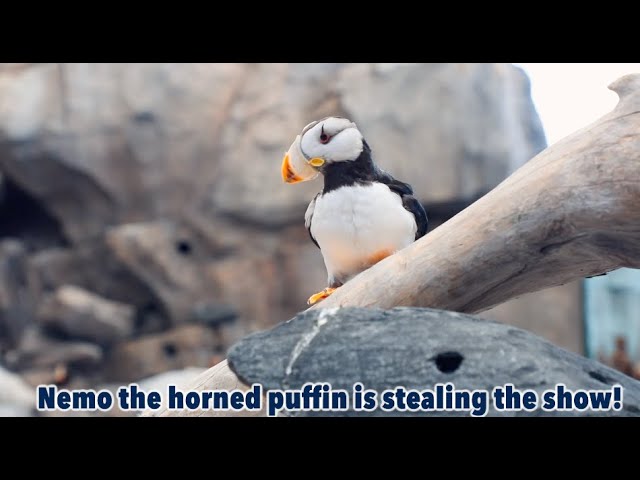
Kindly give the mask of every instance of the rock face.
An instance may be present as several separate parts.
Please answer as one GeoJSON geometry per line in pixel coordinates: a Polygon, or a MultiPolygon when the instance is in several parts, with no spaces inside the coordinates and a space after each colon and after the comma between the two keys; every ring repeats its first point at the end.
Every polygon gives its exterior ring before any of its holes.
{"type": "Polygon", "coordinates": [[[134,332],[134,308],[129,305],[107,300],[83,289],[70,285],[66,285],[61,287],[53,294],[45,298],[40,305],[39,320],[45,328],[69,337],[87,340],[103,345],[108,345],[116,340],[126,338],[134,332]]]}
{"type": "Polygon", "coordinates": [[[58,367],[63,368],[76,368],[82,370],[90,370],[100,365],[103,359],[103,349],[99,346],[89,342],[73,341],[63,341],[49,337],[38,329],[32,328],[27,330],[16,347],[5,354],[4,359],[7,366],[14,370],[23,372],[35,369],[43,369],[52,371],[58,367]]]}
{"type": "Polygon", "coordinates": [[[29,416],[33,415],[36,397],[34,389],[24,382],[21,377],[0,367],[0,417],[9,416],[29,416]]]}
{"type": "MultiPolygon", "coordinates": [[[[259,383],[269,389],[299,389],[307,382],[329,382],[333,389],[345,389],[350,392],[356,381],[379,392],[399,386],[420,390],[433,389],[435,384],[453,383],[455,389],[483,389],[491,392],[495,386],[511,384],[518,390],[535,390],[540,398],[544,391],[562,383],[570,390],[585,389],[606,390],[617,384],[623,386],[623,409],[603,412],[590,411],[546,412],[542,409],[516,412],[489,410],[489,416],[543,415],[640,416],[640,383],[610,368],[557,347],[525,330],[457,313],[430,309],[396,308],[389,310],[345,308],[308,311],[269,331],[253,334],[232,347],[229,352],[230,366],[246,384],[259,383]]],[[[468,416],[469,412],[422,412],[423,415],[468,416]]],[[[399,412],[387,412],[377,409],[367,415],[399,415],[399,412]]],[[[301,412],[297,415],[327,415],[328,412],[301,412]]],[[[342,415],[365,415],[361,412],[348,411],[342,415]]]]}
{"type": "Polygon", "coordinates": [[[144,336],[144,338],[120,343],[110,350],[110,356],[107,360],[107,379],[111,381],[130,382],[171,370],[180,369],[195,365],[212,366],[217,359],[215,355],[221,352],[220,340],[215,333],[203,326],[197,325],[185,325],[160,334],[144,336]]]}
{"type": "Polygon", "coordinates": [[[239,98],[236,108],[231,111],[231,122],[222,135],[225,160],[221,166],[221,176],[212,195],[212,204],[225,212],[256,222],[279,222],[301,211],[319,188],[320,180],[284,189],[270,161],[253,162],[249,167],[252,175],[238,175],[237,167],[250,159],[280,158],[297,133],[310,121],[336,114],[348,117],[358,124],[381,167],[391,171],[397,178],[410,179],[420,200],[430,202],[466,197],[492,188],[516,168],[546,146],[542,129],[530,100],[528,80],[521,71],[506,65],[431,64],[411,65],[325,65],[312,68],[304,64],[278,67],[256,66],[245,87],[250,94],[239,98]],[[270,198],[268,203],[255,203],[266,194],[270,198]],[[282,97],[275,99],[271,91],[282,92],[282,97]],[[249,144],[243,140],[248,136],[257,140],[249,144]]]}
{"type": "Polygon", "coordinates": [[[450,210],[489,190],[547,145],[531,99],[528,80],[522,71],[507,64],[0,64],[0,362],[21,373],[30,383],[47,382],[88,387],[116,379],[133,381],[171,368],[206,367],[238,339],[252,331],[266,329],[305,308],[308,295],[326,286],[326,273],[320,252],[311,242],[302,222],[306,205],[320,188],[320,180],[293,186],[284,184],[279,176],[282,155],[305,124],[328,115],[348,116],[359,124],[380,166],[412,184],[421,202],[450,210]],[[162,335],[174,335],[183,328],[196,333],[183,342],[202,353],[168,358],[162,351],[162,335]],[[83,291],[69,302],[68,285],[83,291]]]}
{"type": "Polygon", "coordinates": [[[27,278],[27,253],[23,245],[16,240],[9,239],[0,241],[0,348],[13,346],[18,342],[24,330],[31,320],[33,313],[33,300],[27,278]]]}
{"type": "Polygon", "coordinates": [[[331,64],[192,65],[142,64],[42,64],[3,72],[0,93],[0,133],[5,139],[0,149],[0,165],[5,175],[43,204],[60,222],[66,237],[75,241],[101,234],[108,225],[181,214],[185,207],[218,211],[265,225],[289,222],[292,214],[298,214],[318,188],[318,183],[284,188],[279,177],[279,163],[284,150],[307,122],[331,114],[342,114],[358,122],[381,164],[400,178],[411,179],[421,200],[426,202],[467,196],[490,189],[547,145],[530,97],[528,80],[520,70],[506,64],[339,65],[331,64]]]}
{"type": "Polygon", "coordinates": [[[134,273],[116,259],[102,238],[100,241],[87,242],[72,248],[63,248],[59,247],[42,249],[29,256],[28,269],[35,289],[40,292],[52,292],[64,285],[75,285],[97,294],[105,298],[133,305],[140,308],[153,302],[155,298],[149,287],[136,277],[134,273]]]}
{"type": "Polygon", "coordinates": [[[161,222],[129,224],[111,229],[106,236],[107,244],[115,257],[147,285],[175,323],[182,323],[188,320],[191,310],[196,302],[213,296],[213,285],[202,280],[207,259],[216,258],[218,252],[214,245],[199,236],[193,229],[171,222],[161,222]],[[193,261],[194,256],[202,261],[193,261]]]}
{"type": "Polygon", "coordinates": [[[199,189],[193,182],[206,186],[215,170],[214,160],[217,155],[219,125],[224,122],[228,105],[246,68],[242,65],[170,64],[40,64],[2,72],[0,95],[0,123],[5,140],[1,163],[8,176],[41,201],[62,222],[66,236],[77,240],[101,233],[106,225],[143,219],[171,211],[178,213],[186,200],[199,189]]]}

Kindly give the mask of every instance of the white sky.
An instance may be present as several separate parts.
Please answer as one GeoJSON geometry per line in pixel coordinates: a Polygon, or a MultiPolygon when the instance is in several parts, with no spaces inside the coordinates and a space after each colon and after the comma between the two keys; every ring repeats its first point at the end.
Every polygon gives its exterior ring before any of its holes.
{"type": "Polygon", "coordinates": [[[543,125],[549,145],[583,127],[591,123],[614,108],[619,97],[606,87],[621,76],[630,73],[640,73],[640,63],[515,63],[527,72],[531,81],[532,89],[532,96],[543,125]]]}

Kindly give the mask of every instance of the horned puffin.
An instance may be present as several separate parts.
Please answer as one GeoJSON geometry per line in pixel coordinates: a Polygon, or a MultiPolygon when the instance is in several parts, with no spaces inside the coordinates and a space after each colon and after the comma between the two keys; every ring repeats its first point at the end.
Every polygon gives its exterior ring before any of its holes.
{"type": "Polygon", "coordinates": [[[324,188],[313,198],[305,213],[305,225],[313,242],[320,248],[328,275],[328,287],[310,297],[307,304],[312,305],[327,297],[354,276],[412,243],[426,234],[428,226],[427,214],[418,200],[414,197],[411,185],[395,179],[374,163],[371,150],[355,123],[343,117],[328,117],[308,124],[296,138],[284,157],[281,169],[283,181],[290,184],[311,180],[322,174],[324,178],[324,188]]]}

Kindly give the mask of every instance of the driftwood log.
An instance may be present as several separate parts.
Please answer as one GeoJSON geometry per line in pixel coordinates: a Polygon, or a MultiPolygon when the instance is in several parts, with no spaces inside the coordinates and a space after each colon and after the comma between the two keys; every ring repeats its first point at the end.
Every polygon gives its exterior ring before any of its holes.
{"type": "MultiPolygon", "coordinates": [[[[489,193],[414,244],[386,259],[354,278],[314,308],[351,306],[387,308],[398,306],[430,307],[469,313],[480,312],[517,296],[624,267],[640,268],[640,73],[622,77],[608,87],[619,95],[619,103],[611,113],[551,146],[529,161],[489,193]]],[[[200,375],[186,389],[246,388],[224,361],[200,375]]],[[[163,410],[151,415],[199,415],[203,412],[173,411],[163,410]]],[[[209,415],[225,415],[229,412],[205,412],[209,415]]]]}

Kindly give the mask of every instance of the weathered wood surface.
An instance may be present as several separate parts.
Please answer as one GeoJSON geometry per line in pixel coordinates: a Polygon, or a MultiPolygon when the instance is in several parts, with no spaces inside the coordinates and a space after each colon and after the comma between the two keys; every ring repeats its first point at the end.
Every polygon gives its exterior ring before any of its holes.
{"type": "MultiPolygon", "coordinates": [[[[177,387],[183,391],[195,390],[200,391],[204,390],[217,389],[230,391],[233,390],[247,390],[248,386],[243,383],[233,372],[228,366],[227,359],[212,367],[196,377],[189,385],[184,386],[178,385],[177,387]]],[[[230,416],[231,412],[219,410],[198,410],[192,411],[187,409],[171,410],[164,407],[156,411],[146,411],[141,416],[183,416],[187,417],[202,416],[230,416]]],[[[264,416],[264,412],[244,411],[242,412],[236,412],[235,415],[248,417],[251,416],[264,416]]]]}
{"type": "MultiPolygon", "coordinates": [[[[313,308],[352,306],[387,308],[398,306],[423,306],[469,313],[479,312],[520,295],[623,267],[640,268],[640,73],[619,78],[609,88],[618,94],[620,101],[611,113],[549,147],[520,168],[488,194],[412,245],[363,272],[313,308]]],[[[224,388],[230,384],[242,384],[224,362],[204,373],[193,383],[192,388],[224,388]]],[[[162,412],[153,415],[197,415],[203,412],[162,412]]],[[[205,412],[209,415],[225,412],[205,412]]]]}

